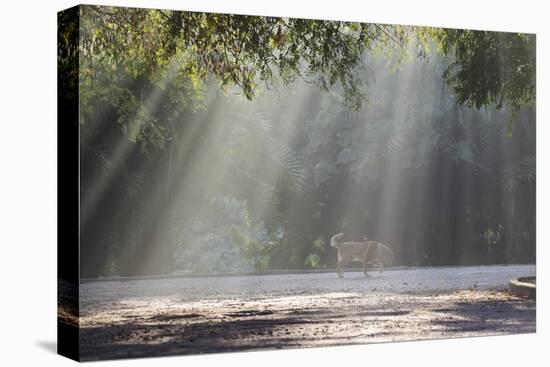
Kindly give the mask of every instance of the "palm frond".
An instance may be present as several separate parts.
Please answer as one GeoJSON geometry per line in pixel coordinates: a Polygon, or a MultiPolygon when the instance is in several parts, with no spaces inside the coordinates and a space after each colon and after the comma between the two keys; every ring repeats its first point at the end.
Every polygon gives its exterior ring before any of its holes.
{"type": "Polygon", "coordinates": [[[520,184],[525,182],[530,183],[535,182],[536,176],[536,160],[534,155],[530,154],[518,160],[505,166],[503,176],[503,180],[504,186],[506,190],[511,190],[515,188],[520,184]]]}
{"type": "Polygon", "coordinates": [[[385,161],[389,161],[393,155],[397,153],[400,149],[402,144],[403,144],[403,140],[401,136],[392,134],[392,135],[388,137],[386,144],[381,147],[381,155],[382,157],[385,161]]]}
{"type": "Polygon", "coordinates": [[[285,145],[280,143],[273,139],[268,140],[267,148],[270,154],[271,159],[279,166],[282,178],[287,180],[294,194],[301,195],[304,191],[307,176],[303,160],[298,156],[294,150],[285,145]]]}
{"type": "Polygon", "coordinates": [[[138,171],[125,174],[124,177],[125,190],[128,197],[133,197],[137,195],[142,192],[146,184],[147,179],[147,175],[145,173],[138,171]]]}

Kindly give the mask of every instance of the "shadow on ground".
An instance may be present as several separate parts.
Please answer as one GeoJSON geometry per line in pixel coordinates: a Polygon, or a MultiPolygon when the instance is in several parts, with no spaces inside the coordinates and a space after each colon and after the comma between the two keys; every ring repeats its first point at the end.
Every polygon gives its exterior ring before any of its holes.
{"type": "Polygon", "coordinates": [[[83,360],[94,360],[208,353],[250,350],[342,345],[427,339],[497,335],[536,332],[536,305],[534,301],[513,296],[506,292],[494,291],[460,291],[443,294],[363,294],[302,296],[257,300],[210,301],[206,303],[182,303],[178,298],[159,300],[143,303],[141,308],[112,308],[92,313],[84,319],[81,331],[81,356],[83,360]]]}
{"type": "Polygon", "coordinates": [[[526,300],[521,298],[513,298],[503,302],[496,300],[490,300],[478,301],[474,303],[462,302],[455,302],[452,308],[441,308],[435,309],[432,311],[442,314],[443,318],[437,318],[431,321],[433,325],[438,325],[444,328],[447,333],[481,331],[486,330],[498,332],[504,332],[511,329],[516,333],[522,333],[535,332],[534,327],[536,323],[536,312],[534,306],[534,302],[526,302],[526,300]]]}
{"type": "MultiPolygon", "coordinates": [[[[282,319],[248,319],[242,319],[219,322],[208,321],[198,322],[188,325],[177,323],[156,323],[140,324],[128,323],[120,325],[95,328],[86,328],[81,330],[81,338],[83,342],[81,356],[83,360],[92,360],[110,358],[130,358],[150,356],[160,356],[178,354],[194,354],[259,349],[275,349],[285,347],[300,347],[300,341],[291,336],[290,329],[304,327],[314,321],[294,317],[282,319]]],[[[179,319],[187,319],[187,317],[180,317],[179,319]]]]}

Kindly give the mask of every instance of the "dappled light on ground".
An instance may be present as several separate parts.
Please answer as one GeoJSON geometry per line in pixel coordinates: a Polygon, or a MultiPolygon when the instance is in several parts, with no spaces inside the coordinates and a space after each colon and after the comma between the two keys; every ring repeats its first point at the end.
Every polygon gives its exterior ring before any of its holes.
{"type": "Polygon", "coordinates": [[[81,339],[84,359],[120,358],[261,349],[288,348],[491,335],[534,332],[536,328],[535,301],[513,296],[498,284],[507,284],[494,276],[500,274],[535,270],[528,266],[512,267],[489,267],[422,269],[416,277],[415,270],[388,271],[381,275],[366,278],[350,272],[347,279],[335,279],[334,274],[329,273],[217,278],[174,278],[117,282],[96,282],[84,284],[84,292],[88,291],[81,304],[81,339]],[[464,289],[457,289],[457,283],[448,280],[445,289],[440,282],[445,280],[444,272],[449,279],[461,274],[468,284],[464,289]],[[251,282],[258,282],[255,287],[239,288],[234,285],[245,281],[237,278],[250,278],[251,282]],[[203,289],[194,289],[188,284],[202,285],[203,289]],[[280,283],[272,287],[266,285],[274,282],[280,283]],[[485,283],[474,280],[480,278],[486,279],[485,283]],[[301,287],[291,287],[298,282],[301,287]],[[215,283],[212,288],[203,287],[215,283]],[[318,287],[322,282],[326,288],[318,287]]]}

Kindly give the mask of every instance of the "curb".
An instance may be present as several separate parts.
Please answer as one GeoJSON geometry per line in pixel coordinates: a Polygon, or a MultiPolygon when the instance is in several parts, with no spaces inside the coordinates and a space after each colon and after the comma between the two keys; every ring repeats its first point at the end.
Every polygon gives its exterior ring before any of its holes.
{"type": "Polygon", "coordinates": [[[529,298],[536,299],[536,277],[522,277],[510,280],[509,284],[512,293],[516,295],[529,298]]]}

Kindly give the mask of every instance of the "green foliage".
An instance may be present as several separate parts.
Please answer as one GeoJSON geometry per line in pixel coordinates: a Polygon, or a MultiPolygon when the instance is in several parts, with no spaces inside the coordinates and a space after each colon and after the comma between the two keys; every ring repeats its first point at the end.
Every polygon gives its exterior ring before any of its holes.
{"type": "Polygon", "coordinates": [[[270,257],[269,254],[270,246],[261,243],[255,239],[251,238],[234,227],[230,231],[233,245],[234,244],[243,258],[250,263],[251,263],[256,271],[262,271],[269,268],[270,257]]]}
{"type": "Polygon", "coordinates": [[[210,195],[230,194],[247,201],[248,211],[253,218],[274,221],[276,225],[284,224],[286,217],[278,210],[282,195],[300,196],[304,190],[307,171],[302,159],[274,130],[272,121],[268,117],[252,108],[249,104],[237,97],[224,97],[223,102],[220,101],[220,110],[226,111],[221,119],[222,126],[218,127],[215,138],[207,143],[212,146],[208,154],[202,157],[204,165],[208,165],[210,169],[221,173],[209,178],[210,195]]]}
{"type": "Polygon", "coordinates": [[[185,239],[192,241],[181,247],[176,254],[176,268],[195,273],[216,273],[239,272],[251,271],[255,268],[249,264],[242,256],[240,252],[232,246],[231,239],[222,233],[216,233],[214,230],[207,233],[196,233],[191,237],[185,239]]]}
{"type": "Polygon", "coordinates": [[[534,112],[535,88],[534,35],[453,30],[157,10],[83,6],[80,26],[70,19],[61,19],[59,44],[60,86],[80,86],[81,152],[81,191],[83,207],[92,211],[82,244],[83,258],[94,258],[84,273],[132,274],[135,268],[146,273],[150,255],[165,252],[156,262],[169,265],[154,271],[226,272],[290,268],[320,268],[334,265],[335,255],[327,240],[340,230],[358,240],[366,235],[399,248],[403,262],[411,264],[447,264],[465,257],[487,262],[508,261],[521,255],[511,244],[534,243],[534,187],[536,176],[534,112]],[[80,45],[70,43],[80,31],[80,45]]]}
{"type": "Polygon", "coordinates": [[[535,98],[536,47],[535,36],[530,34],[465,30],[425,28],[419,31],[421,39],[425,42],[427,35],[438,42],[438,48],[452,61],[443,74],[444,78],[457,93],[459,103],[478,108],[496,103],[499,108],[506,104],[516,111],[523,106],[534,106],[535,98]]]}
{"type": "Polygon", "coordinates": [[[270,89],[276,87],[279,80],[285,85],[299,78],[316,84],[325,91],[337,84],[341,86],[345,104],[358,109],[366,97],[361,89],[365,81],[356,70],[362,66],[364,54],[367,50],[386,46],[386,50],[394,48],[399,55],[398,39],[403,39],[405,32],[401,27],[342,22],[186,12],[147,9],[92,6],[81,6],[80,41],[81,122],[84,123],[105,104],[111,105],[119,114],[118,122],[131,141],[140,142],[143,150],[150,144],[163,147],[178,116],[187,109],[195,110],[203,105],[202,87],[211,75],[225,92],[236,85],[249,100],[254,99],[259,86],[263,85],[270,89]]]}
{"type": "Polygon", "coordinates": [[[489,247],[493,248],[498,245],[502,239],[504,227],[503,229],[502,225],[498,225],[496,229],[488,228],[481,236],[486,243],[489,247]]]}
{"type": "Polygon", "coordinates": [[[511,190],[515,188],[522,183],[534,184],[536,177],[536,160],[534,154],[529,154],[519,159],[507,164],[504,169],[504,185],[507,190],[511,190]]]}
{"type": "MultiPolygon", "coordinates": [[[[371,57],[381,53],[399,68],[406,56],[406,49],[413,39],[417,39],[419,56],[427,55],[433,42],[452,61],[442,75],[457,93],[459,102],[478,108],[494,103],[511,105],[514,110],[534,102],[535,45],[534,36],[521,34],[393,26],[359,23],[185,12],[163,10],[93,6],[81,6],[80,34],[80,122],[85,123],[108,105],[117,111],[117,121],[128,138],[146,151],[149,145],[164,148],[184,111],[202,109],[205,103],[204,84],[211,76],[224,92],[236,85],[249,100],[255,99],[261,85],[269,89],[301,79],[314,83],[326,92],[338,86],[344,106],[359,109],[367,98],[367,82],[374,77],[366,66],[371,57]]],[[[68,53],[59,55],[60,65],[64,65],[76,51],[74,47],[58,47],[68,53]]],[[[65,46],[67,35],[78,30],[69,27],[61,33],[60,45],[65,46]]],[[[67,66],[65,75],[73,75],[67,66]]]]}
{"type": "Polygon", "coordinates": [[[306,257],[304,264],[305,267],[311,269],[315,269],[320,267],[320,263],[321,259],[320,259],[319,255],[315,254],[311,254],[306,257]]]}
{"type": "Polygon", "coordinates": [[[203,204],[210,206],[203,213],[197,214],[182,222],[182,218],[178,217],[175,223],[171,225],[170,230],[175,231],[178,244],[174,253],[175,263],[175,268],[180,270],[197,273],[206,273],[243,272],[254,270],[254,248],[250,243],[258,245],[265,235],[260,228],[251,228],[250,223],[247,223],[245,204],[231,197],[220,195],[203,204]],[[249,257],[242,256],[245,252],[249,257]],[[210,223],[216,223],[215,227],[210,223]]]}
{"type": "Polygon", "coordinates": [[[67,101],[60,105],[67,106],[75,104],[78,100],[79,64],[79,18],[78,7],[67,10],[58,14],[57,44],[58,82],[58,90],[63,92],[63,95],[60,95],[61,99],[67,101]]]}

